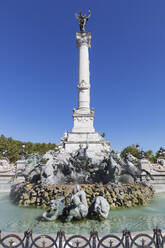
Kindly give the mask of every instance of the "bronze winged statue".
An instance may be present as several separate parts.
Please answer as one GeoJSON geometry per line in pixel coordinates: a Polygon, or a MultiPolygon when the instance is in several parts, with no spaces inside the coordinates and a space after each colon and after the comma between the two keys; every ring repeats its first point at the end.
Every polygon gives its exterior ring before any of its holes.
{"type": "Polygon", "coordinates": [[[91,11],[89,9],[89,14],[87,17],[86,14],[83,15],[81,10],[79,15],[77,14],[75,14],[76,17],[79,21],[80,28],[80,32],[86,32],[85,27],[86,29],[86,24],[91,15],[91,11]]]}

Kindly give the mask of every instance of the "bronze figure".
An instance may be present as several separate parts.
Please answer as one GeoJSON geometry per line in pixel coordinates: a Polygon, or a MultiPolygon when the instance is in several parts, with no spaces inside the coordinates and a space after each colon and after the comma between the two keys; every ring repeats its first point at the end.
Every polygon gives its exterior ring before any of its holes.
{"type": "Polygon", "coordinates": [[[89,14],[87,17],[86,14],[83,15],[81,10],[79,15],[77,14],[75,14],[76,17],[79,21],[80,28],[80,32],[86,32],[85,28],[86,26],[86,24],[91,15],[91,11],[89,9],[89,14]]]}

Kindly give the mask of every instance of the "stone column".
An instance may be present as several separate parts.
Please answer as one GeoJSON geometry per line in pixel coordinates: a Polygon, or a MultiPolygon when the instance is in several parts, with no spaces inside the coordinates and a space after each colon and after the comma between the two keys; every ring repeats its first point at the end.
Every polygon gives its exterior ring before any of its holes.
{"type": "Polygon", "coordinates": [[[76,33],[76,37],[77,47],[79,50],[79,61],[78,82],[77,86],[78,90],[78,108],[73,110],[74,128],[73,126],[72,132],[81,133],[88,133],[95,132],[93,125],[94,117],[94,110],[90,108],[90,83],[89,62],[89,56],[88,49],[90,48],[91,38],[91,33],[88,33],[84,32],[82,33],[76,33]]]}
{"type": "Polygon", "coordinates": [[[88,48],[90,47],[91,39],[91,33],[87,33],[83,32],[85,33],[76,33],[77,48],[79,49],[79,69],[78,86],[77,84],[78,90],[78,112],[80,113],[84,113],[89,114],[90,112],[90,87],[89,68],[89,59],[88,48]]]}
{"type": "Polygon", "coordinates": [[[90,83],[89,60],[89,53],[88,51],[91,45],[91,33],[87,32],[83,32],[79,33],[76,33],[76,40],[77,46],[79,53],[78,78],[78,82],[77,86],[78,90],[78,105],[77,109],[73,109],[73,119],[74,123],[73,127],[72,132],[68,132],[62,139],[61,145],[69,154],[76,151],[82,147],[87,149],[87,153],[89,157],[95,159],[92,161],[103,160],[104,156],[104,151],[110,151],[109,146],[101,136],[95,131],[94,126],[94,109],[90,109],[90,83]]]}

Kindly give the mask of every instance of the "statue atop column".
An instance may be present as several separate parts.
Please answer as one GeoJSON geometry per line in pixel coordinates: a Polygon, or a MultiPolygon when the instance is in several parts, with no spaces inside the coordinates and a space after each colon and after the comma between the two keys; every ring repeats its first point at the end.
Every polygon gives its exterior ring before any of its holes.
{"type": "Polygon", "coordinates": [[[85,28],[86,26],[86,24],[91,15],[91,11],[89,9],[89,14],[87,17],[86,14],[83,15],[81,10],[79,15],[77,14],[75,14],[76,18],[79,20],[80,30],[81,33],[86,32],[85,28]]]}

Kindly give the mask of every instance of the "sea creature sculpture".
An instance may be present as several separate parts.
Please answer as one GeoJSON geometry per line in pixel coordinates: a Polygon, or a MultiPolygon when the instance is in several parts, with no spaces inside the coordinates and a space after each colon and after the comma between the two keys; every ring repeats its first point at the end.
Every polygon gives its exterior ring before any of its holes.
{"type": "Polygon", "coordinates": [[[91,205],[89,209],[89,214],[91,217],[95,217],[97,219],[104,219],[108,218],[109,213],[110,209],[110,207],[108,201],[102,196],[98,196],[94,198],[93,199],[91,205]]]}
{"type": "Polygon", "coordinates": [[[41,167],[42,159],[42,155],[41,155],[37,153],[33,153],[35,154],[30,154],[26,160],[25,159],[25,164],[26,164],[25,168],[22,172],[22,174],[25,178],[25,180],[31,183],[38,183],[41,179],[41,167]]]}
{"type": "Polygon", "coordinates": [[[64,210],[64,215],[66,215],[66,217],[65,221],[68,222],[72,220],[73,219],[77,219],[79,220],[87,216],[88,212],[88,206],[86,198],[86,193],[82,190],[81,190],[79,185],[76,185],[73,189],[72,195],[70,203],[64,210]]]}
{"type": "Polygon", "coordinates": [[[44,219],[49,221],[53,221],[60,217],[61,216],[62,216],[64,208],[65,208],[65,202],[64,204],[65,197],[61,197],[55,200],[51,200],[50,203],[50,209],[46,211],[43,213],[43,217],[44,219]]]}

